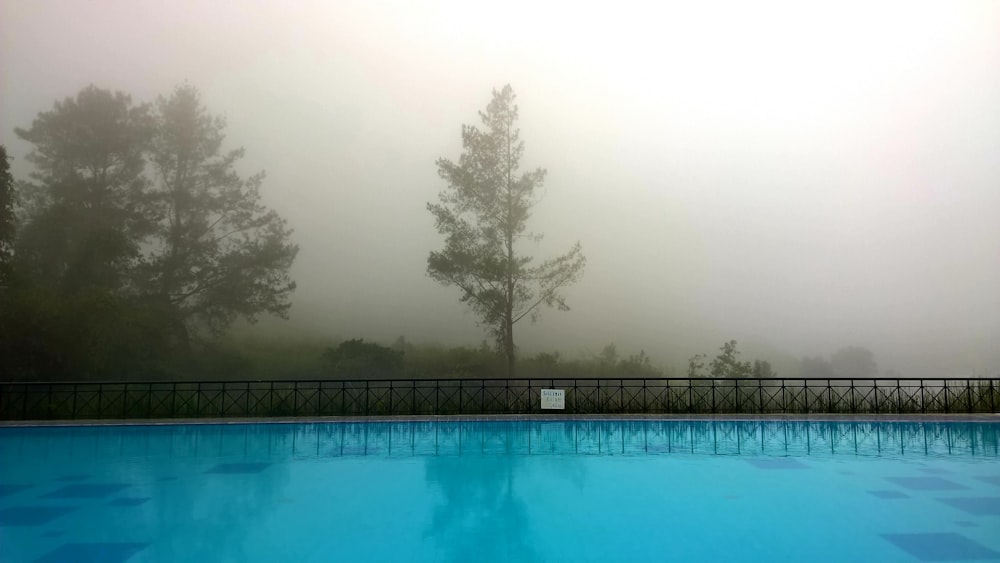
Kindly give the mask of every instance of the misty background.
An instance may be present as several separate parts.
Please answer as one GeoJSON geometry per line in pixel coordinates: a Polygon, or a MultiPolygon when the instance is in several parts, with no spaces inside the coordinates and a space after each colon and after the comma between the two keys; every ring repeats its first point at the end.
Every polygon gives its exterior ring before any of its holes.
{"type": "Polygon", "coordinates": [[[688,358],[735,338],[747,355],[771,359],[780,375],[793,375],[794,358],[823,355],[853,344],[871,349],[880,368],[914,377],[996,372],[1000,358],[1000,4],[995,2],[681,3],[652,7],[640,2],[607,4],[428,2],[153,2],[3,0],[0,4],[0,144],[7,146],[15,179],[28,178],[27,145],[12,132],[88,84],[125,92],[146,103],[186,82],[197,88],[208,111],[227,117],[227,148],[246,147],[240,174],[266,170],[262,201],[289,221],[301,250],[290,274],[298,283],[288,321],[269,319],[237,330],[254,338],[321,339],[363,338],[387,344],[402,334],[410,342],[477,345],[488,336],[451,288],[440,286],[426,275],[427,254],[443,244],[425,207],[445,187],[433,162],[461,154],[461,124],[475,124],[493,89],[509,82],[518,94],[525,169],[541,166],[549,172],[528,230],[546,234],[533,255],[544,258],[580,241],[589,264],[581,281],[565,290],[571,312],[545,311],[537,325],[519,324],[516,337],[521,355],[556,350],[569,357],[598,354],[611,341],[625,354],[640,350],[681,374],[688,358]]]}

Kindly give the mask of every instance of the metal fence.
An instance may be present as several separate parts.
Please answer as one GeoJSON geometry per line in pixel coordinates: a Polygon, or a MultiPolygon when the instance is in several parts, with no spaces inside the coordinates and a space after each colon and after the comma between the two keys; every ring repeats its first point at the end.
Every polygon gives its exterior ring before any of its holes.
{"type": "Polygon", "coordinates": [[[824,379],[582,378],[574,379],[411,379],[155,382],[22,382],[0,383],[0,420],[102,419],[216,417],[529,414],[561,412],[571,414],[795,414],[822,413],[867,414],[946,413],[996,413],[1000,403],[1000,378],[940,379],[899,378],[887,379],[824,379]],[[543,388],[565,390],[565,411],[541,410],[540,392],[543,388]]]}

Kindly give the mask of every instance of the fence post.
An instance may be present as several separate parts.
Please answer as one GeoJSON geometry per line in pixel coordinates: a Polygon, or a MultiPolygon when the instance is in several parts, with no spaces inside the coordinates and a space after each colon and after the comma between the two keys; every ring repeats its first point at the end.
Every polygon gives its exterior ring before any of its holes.
{"type": "MultiPolygon", "coordinates": [[[[810,400],[808,392],[808,379],[803,379],[804,388],[803,389],[803,394],[806,414],[810,414],[810,400]]],[[[807,429],[808,432],[808,426],[807,429]]]]}
{"type": "Polygon", "coordinates": [[[787,408],[786,389],[785,380],[783,377],[781,380],[781,388],[782,406],[781,410],[782,414],[787,414],[787,408]]]}
{"type": "Polygon", "coordinates": [[[642,380],[643,412],[648,414],[649,410],[647,394],[647,379],[643,378],[642,380]]]}
{"type": "Polygon", "coordinates": [[[878,389],[877,385],[879,380],[873,378],[873,388],[875,407],[875,413],[880,414],[879,404],[878,389]]]}
{"type": "Polygon", "coordinates": [[[967,398],[968,412],[971,414],[973,411],[972,399],[971,380],[966,378],[967,388],[967,398]]]}
{"type": "Polygon", "coordinates": [[[759,408],[759,413],[764,414],[763,388],[763,379],[758,378],[757,381],[758,388],[759,408]]]}
{"type": "Polygon", "coordinates": [[[902,406],[901,389],[900,385],[900,381],[897,377],[896,381],[897,401],[897,413],[902,414],[903,411],[902,406]]]}
{"type": "Polygon", "coordinates": [[[688,404],[687,409],[688,413],[693,413],[693,382],[691,378],[688,378],[688,404]]]}
{"type": "Polygon", "coordinates": [[[851,414],[857,414],[856,392],[855,380],[852,378],[850,381],[850,410],[851,414]]]}
{"type": "Polygon", "coordinates": [[[943,392],[945,401],[945,414],[950,413],[950,404],[948,392],[948,379],[943,379],[943,392]]]}
{"type": "MultiPolygon", "coordinates": [[[[528,384],[527,413],[532,413],[535,409],[534,405],[536,404],[535,397],[532,392],[532,380],[528,379],[528,384]]],[[[540,402],[540,393],[539,395],[539,405],[538,412],[541,413],[540,402]]],[[[544,386],[543,382],[539,385],[544,386]]],[[[550,385],[550,389],[554,386],[550,385]]]]}
{"type": "Polygon", "coordinates": [[[742,403],[740,394],[739,389],[739,379],[736,379],[734,383],[735,383],[736,403],[736,409],[738,413],[742,411],[742,403]]]}
{"type": "Polygon", "coordinates": [[[624,397],[624,390],[623,379],[619,379],[619,395],[620,401],[619,412],[623,413],[625,412],[624,397]]]}
{"type": "Polygon", "coordinates": [[[989,382],[990,396],[991,412],[995,414],[996,413],[995,400],[996,390],[994,386],[994,380],[990,378],[989,382]]]}
{"type": "Polygon", "coordinates": [[[926,413],[925,392],[924,380],[921,378],[919,383],[920,387],[921,407],[921,413],[924,414],[926,413]]]}

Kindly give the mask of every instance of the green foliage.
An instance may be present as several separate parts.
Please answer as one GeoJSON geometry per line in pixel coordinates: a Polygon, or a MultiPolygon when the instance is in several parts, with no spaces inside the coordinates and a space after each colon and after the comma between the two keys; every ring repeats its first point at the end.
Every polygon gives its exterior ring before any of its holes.
{"type": "Polygon", "coordinates": [[[757,360],[743,362],[739,361],[739,353],[736,340],[731,340],[723,343],[717,356],[708,363],[709,372],[704,372],[706,356],[701,354],[689,358],[687,377],[740,378],[765,378],[776,377],[776,374],[768,361],[757,360]]]}
{"type": "MultiPolygon", "coordinates": [[[[240,316],[253,322],[262,313],[286,316],[294,284],[287,274],[299,248],[289,242],[291,233],[283,219],[260,204],[261,173],[244,180],[234,170],[243,149],[222,153],[224,121],[206,114],[194,89],[184,85],[154,107],[133,104],[131,97],[90,86],[39,115],[28,129],[16,128],[17,135],[34,146],[27,158],[35,166],[30,181],[19,184],[17,196],[26,211],[10,252],[13,224],[6,214],[0,215],[0,269],[4,313],[0,328],[6,349],[4,369],[18,378],[139,378],[201,368],[198,363],[214,354],[208,347],[195,354],[188,345],[192,332],[216,336],[240,316]]],[[[9,180],[4,153],[0,213],[10,208],[9,180]]]]}
{"type": "Polygon", "coordinates": [[[0,145],[0,290],[7,285],[12,271],[13,248],[15,236],[14,193],[14,182],[10,170],[6,147],[0,145]]]}
{"type": "Polygon", "coordinates": [[[353,339],[341,343],[335,348],[330,348],[324,353],[323,357],[328,367],[328,373],[342,379],[359,379],[401,377],[403,370],[403,353],[371,342],[366,343],[361,339],[353,339]]]}
{"type": "Polygon", "coordinates": [[[447,348],[433,345],[408,348],[404,359],[406,376],[416,378],[490,378],[504,376],[504,371],[502,361],[495,351],[483,346],[478,348],[464,347],[447,348]]]}
{"type": "Polygon", "coordinates": [[[22,380],[72,380],[87,379],[120,380],[156,378],[166,376],[169,353],[166,343],[164,317],[148,305],[134,298],[117,297],[99,290],[79,291],[70,295],[53,292],[50,288],[39,286],[30,288],[17,287],[0,295],[0,335],[1,379],[22,380]]]}
{"type": "Polygon", "coordinates": [[[608,378],[662,378],[670,374],[652,365],[651,358],[642,350],[637,354],[631,354],[625,358],[620,358],[615,344],[611,343],[604,347],[600,353],[585,359],[575,360],[564,360],[558,352],[539,354],[521,361],[521,376],[541,379],[601,377],[608,378]]]}
{"type": "Polygon", "coordinates": [[[65,293],[92,290],[120,293],[131,286],[132,267],[139,258],[141,241],[150,229],[148,214],[141,207],[149,183],[143,175],[144,165],[143,152],[147,148],[152,129],[148,106],[133,105],[129,96],[88,86],[75,97],[56,102],[52,110],[39,114],[29,129],[16,128],[16,135],[35,146],[26,158],[35,166],[31,181],[19,186],[28,212],[17,241],[15,266],[34,283],[45,283],[65,293]]]}
{"type": "Polygon", "coordinates": [[[515,348],[512,326],[527,316],[536,320],[542,304],[565,311],[569,309],[560,290],[579,279],[586,263],[579,242],[565,254],[531,267],[532,258],[520,252],[516,243],[525,236],[526,222],[536,201],[536,190],[542,185],[546,172],[541,168],[522,173],[519,169],[524,146],[516,126],[518,111],[513,91],[508,84],[500,91],[494,90],[492,100],[484,112],[479,113],[483,129],[468,125],[462,127],[463,152],[457,164],[443,157],[437,161],[439,175],[447,182],[447,189],[440,194],[439,203],[426,206],[434,217],[437,230],[446,237],[444,250],[431,252],[428,258],[428,274],[443,285],[459,287],[462,301],[469,305],[495,338],[499,349],[506,359],[508,376],[514,376],[515,348]]]}
{"type": "Polygon", "coordinates": [[[261,172],[243,181],[234,169],[244,152],[241,148],[223,154],[225,120],[207,114],[194,87],[182,86],[169,97],[158,100],[150,155],[159,179],[147,193],[149,209],[155,219],[152,236],[146,241],[151,247],[143,267],[148,289],[176,310],[188,329],[206,328],[216,334],[228,327],[238,315],[253,321],[261,312],[285,317],[290,304],[288,299],[296,284],[287,275],[299,248],[288,242],[291,232],[283,219],[260,204],[259,189],[264,176],[261,172]]]}

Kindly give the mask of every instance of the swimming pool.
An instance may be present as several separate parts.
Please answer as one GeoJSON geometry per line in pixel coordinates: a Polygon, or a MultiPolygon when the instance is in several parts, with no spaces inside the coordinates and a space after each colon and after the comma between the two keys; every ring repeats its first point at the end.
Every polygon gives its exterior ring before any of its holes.
{"type": "Polygon", "coordinates": [[[935,561],[1000,559],[1000,424],[992,422],[844,422],[788,421],[537,420],[531,421],[438,421],[25,427],[0,427],[0,561],[677,561],[935,561]]]}

